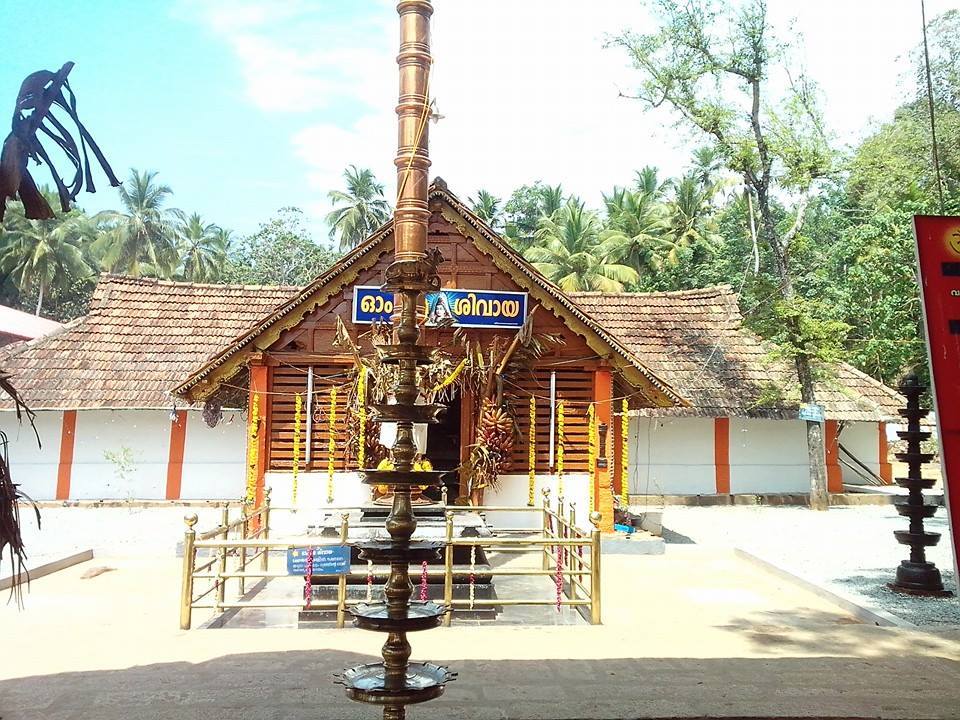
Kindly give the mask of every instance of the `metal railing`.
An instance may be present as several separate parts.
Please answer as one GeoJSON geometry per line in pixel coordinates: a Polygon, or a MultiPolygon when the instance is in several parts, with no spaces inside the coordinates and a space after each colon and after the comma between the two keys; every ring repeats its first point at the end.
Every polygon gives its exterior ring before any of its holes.
{"type": "MultiPolygon", "coordinates": [[[[592,513],[589,519],[593,528],[585,529],[578,525],[575,504],[559,497],[555,507],[551,506],[549,490],[543,490],[541,506],[458,506],[445,504],[445,528],[442,569],[427,567],[427,579],[443,578],[443,603],[447,609],[444,624],[450,626],[454,611],[511,606],[570,606],[592,624],[601,624],[600,572],[601,568],[599,513],[592,513]],[[478,573],[486,576],[554,577],[560,590],[555,598],[454,599],[455,547],[481,547],[484,553],[511,553],[540,555],[541,561],[539,568],[483,567],[478,573]],[[454,537],[454,519],[457,513],[537,513],[540,517],[540,527],[495,529],[494,537],[454,537]],[[508,537],[512,535],[525,535],[534,537],[508,537]]],[[[325,508],[329,512],[340,513],[339,537],[302,540],[269,539],[270,513],[297,510],[293,508],[271,507],[268,492],[263,506],[257,509],[242,508],[240,518],[230,521],[228,508],[223,508],[220,526],[204,532],[196,532],[197,514],[186,515],[180,617],[180,629],[190,629],[194,609],[212,609],[215,613],[242,608],[280,608],[336,611],[336,627],[344,627],[347,609],[361,601],[348,598],[347,588],[348,578],[367,578],[370,571],[351,570],[338,576],[336,598],[286,601],[244,599],[247,579],[263,580],[290,577],[287,572],[270,572],[270,551],[349,545],[349,511],[362,510],[360,506],[325,508]],[[230,580],[236,580],[239,599],[227,599],[226,588],[230,580]],[[198,554],[205,549],[211,553],[212,559],[197,565],[198,554]],[[197,595],[196,586],[203,581],[213,581],[197,595]],[[258,559],[260,570],[249,570],[250,565],[258,559]],[[203,602],[213,592],[214,600],[203,602]]]]}

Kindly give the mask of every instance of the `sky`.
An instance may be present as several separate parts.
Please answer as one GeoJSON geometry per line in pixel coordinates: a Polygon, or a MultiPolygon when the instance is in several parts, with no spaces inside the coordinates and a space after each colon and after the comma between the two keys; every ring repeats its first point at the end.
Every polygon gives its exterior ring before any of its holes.
{"type": "MultiPolygon", "coordinates": [[[[174,191],[173,205],[242,234],[252,232],[280,208],[293,205],[304,209],[319,240],[327,235],[321,219],[330,208],[326,193],[342,186],[342,172],[349,163],[372,169],[391,197],[395,191],[397,17],[393,0],[51,0],[35,3],[4,1],[6,27],[38,30],[7,33],[0,71],[0,101],[12,107],[21,80],[31,72],[76,62],[70,77],[81,117],[122,179],[133,168],[155,171],[174,191]]],[[[482,187],[504,198],[517,186],[538,180],[557,185],[599,207],[602,192],[631,181],[636,170],[654,164],[667,176],[683,170],[697,142],[677,129],[664,111],[645,112],[639,103],[618,96],[631,91],[636,77],[622,51],[604,47],[604,38],[626,29],[649,31],[651,22],[639,0],[434,0],[432,93],[443,118],[431,126],[432,176],[443,176],[452,191],[465,199],[482,187]]],[[[919,0],[769,0],[771,15],[781,35],[796,37],[796,55],[822,90],[827,124],[840,145],[851,144],[889,117],[903,99],[909,52],[921,39],[919,0]]],[[[116,194],[99,175],[97,195],[80,195],[79,204],[90,211],[118,207],[116,194]]],[[[928,19],[960,5],[960,0],[927,0],[928,19]]]]}

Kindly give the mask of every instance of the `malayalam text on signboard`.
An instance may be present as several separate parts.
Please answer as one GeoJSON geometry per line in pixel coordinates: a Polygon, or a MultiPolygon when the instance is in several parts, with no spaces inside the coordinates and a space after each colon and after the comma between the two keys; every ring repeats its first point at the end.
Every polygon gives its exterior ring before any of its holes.
{"type": "Polygon", "coordinates": [[[292,548],[287,550],[287,574],[292,575],[306,575],[309,555],[312,549],[312,575],[338,575],[348,573],[350,569],[350,546],[318,546],[311,548],[292,548]]]}
{"type": "Polygon", "coordinates": [[[942,453],[941,459],[944,481],[944,492],[951,526],[955,563],[960,551],[960,440],[960,334],[960,217],[916,216],[914,220],[924,313],[932,378],[935,393],[936,415],[942,453]]]}
{"type": "MultiPolygon", "coordinates": [[[[521,328],[527,313],[527,293],[519,292],[455,289],[444,289],[439,291],[426,294],[427,312],[427,325],[436,325],[448,319],[455,326],[473,328],[521,328]]],[[[394,310],[394,298],[392,293],[383,291],[378,286],[354,286],[353,323],[368,324],[375,322],[389,322],[394,310]]]]}

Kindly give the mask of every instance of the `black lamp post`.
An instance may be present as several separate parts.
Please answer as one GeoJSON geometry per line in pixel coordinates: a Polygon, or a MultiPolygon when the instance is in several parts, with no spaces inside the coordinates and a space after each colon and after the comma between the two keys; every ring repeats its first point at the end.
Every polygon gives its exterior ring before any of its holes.
{"type": "Polygon", "coordinates": [[[907,430],[897,432],[900,438],[907,441],[907,451],[896,454],[897,459],[908,465],[908,477],[896,479],[897,484],[909,490],[908,497],[896,499],[896,509],[901,516],[908,517],[910,521],[908,530],[896,530],[894,534],[899,543],[910,546],[910,558],[902,561],[896,572],[896,579],[887,585],[893,590],[908,594],[932,596],[949,596],[953,593],[944,589],[940,572],[933,563],[926,559],[925,548],[934,546],[939,542],[940,534],[925,531],[923,521],[934,516],[937,511],[937,504],[925,504],[923,490],[932,488],[935,481],[922,478],[922,467],[933,459],[933,454],[921,452],[921,443],[931,437],[931,432],[921,430],[920,422],[930,411],[920,407],[920,398],[926,389],[914,373],[903,378],[898,389],[907,399],[907,406],[899,411],[900,416],[907,420],[907,430]]]}

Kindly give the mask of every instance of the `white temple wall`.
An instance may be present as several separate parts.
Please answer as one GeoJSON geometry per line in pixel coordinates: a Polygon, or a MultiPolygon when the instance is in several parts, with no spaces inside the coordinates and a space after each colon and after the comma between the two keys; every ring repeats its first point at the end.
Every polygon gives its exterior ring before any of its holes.
{"type": "Polygon", "coordinates": [[[25,418],[21,424],[17,419],[14,411],[2,411],[0,415],[0,428],[7,436],[9,443],[9,458],[13,483],[19,484],[22,491],[34,500],[54,499],[56,492],[63,412],[57,411],[45,411],[37,412],[35,420],[37,435],[25,418]],[[38,445],[37,434],[43,446],[38,445]]]}
{"type": "Polygon", "coordinates": [[[714,422],[713,418],[665,418],[631,417],[629,429],[630,450],[629,461],[629,493],[634,494],[664,495],[715,494],[714,422]]]}

